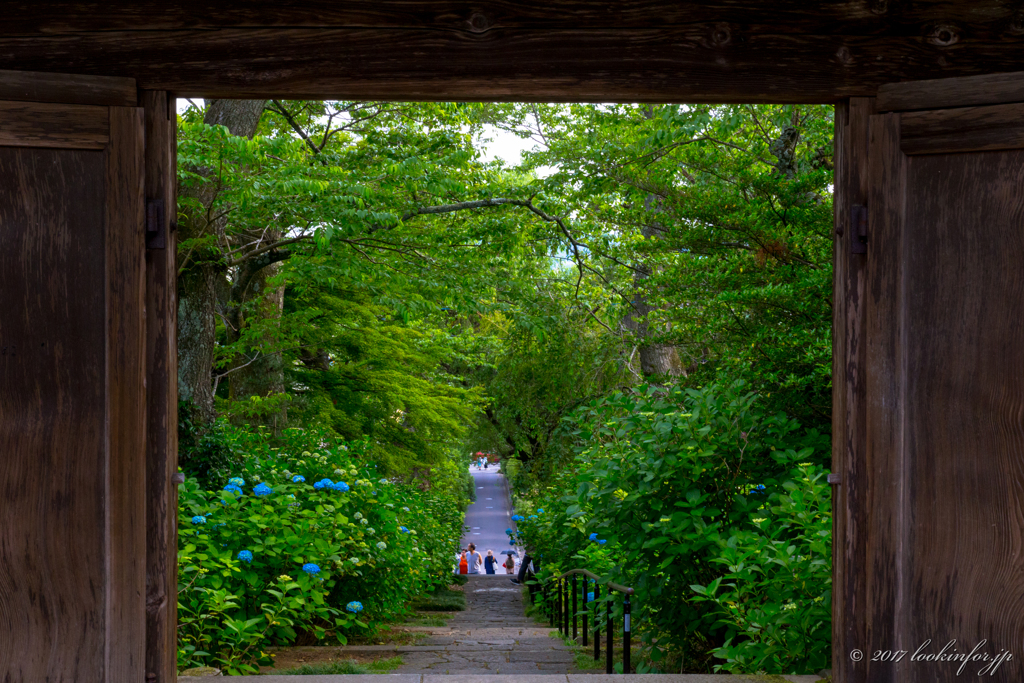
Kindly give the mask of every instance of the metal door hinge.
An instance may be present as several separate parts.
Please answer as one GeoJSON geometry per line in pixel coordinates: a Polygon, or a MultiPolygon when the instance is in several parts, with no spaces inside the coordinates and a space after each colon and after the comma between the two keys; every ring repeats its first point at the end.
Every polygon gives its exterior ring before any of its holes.
{"type": "Polygon", "coordinates": [[[850,245],[851,253],[856,254],[867,254],[868,227],[868,214],[867,207],[863,205],[852,205],[850,212],[850,245]]]}
{"type": "Polygon", "coordinates": [[[163,199],[155,199],[147,201],[146,212],[146,249],[164,249],[166,245],[167,225],[165,203],[163,199]]]}
{"type": "Polygon", "coordinates": [[[828,484],[833,485],[841,483],[841,475],[837,473],[829,473],[827,476],[827,480],[828,484]]]}

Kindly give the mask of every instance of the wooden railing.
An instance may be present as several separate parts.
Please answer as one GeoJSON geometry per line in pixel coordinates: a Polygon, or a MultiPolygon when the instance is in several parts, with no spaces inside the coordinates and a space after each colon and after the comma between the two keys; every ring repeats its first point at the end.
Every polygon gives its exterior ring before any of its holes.
{"type": "MultiPolygon", "coordinates": [[[[578,617],[582,617],[582,646],[587,647],[590,630],[588,623],[591,612],[587,598],[588,588],[592,585],[594,596],[592,614],[595,661],[600,660],[601,635],[599,598],[602,586],[623,596],[623,633],[622,637],[623,659],[622,673],[631,674],[630,656],[631,612],[631,597],[635,591],[631,588],[607,581],[585,569],[572,569],[558,576],[541,581],[535,578],[527,581],[532,602],[538,604],[537,598],[540,593],[540,606],[548,616],[550,625],[556,625],[563,636],[568,637],[571,629],[572,639],[578,640],[578,617]],[[578,597],[583,602],[584,610],[579,610],[578,597]],[[577,582],[577,575],[583,576],[582,582],[577,582]]],[[[612,599],[605,603],[606,673],[613,674],[613,638],[612,599]]]]}

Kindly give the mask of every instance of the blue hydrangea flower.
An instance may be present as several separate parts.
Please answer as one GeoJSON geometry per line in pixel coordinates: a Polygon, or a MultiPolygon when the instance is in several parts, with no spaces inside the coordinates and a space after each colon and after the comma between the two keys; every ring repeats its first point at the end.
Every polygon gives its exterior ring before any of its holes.
{"type": "Polygon", "coordinates": [[[755,486],[753,490],[756,491],[761,492],[766,490],[766,487],[762,484],[758,484],[760,485],[755,486]]]}
{"type": "Polygon", "coordinates": [[[350,601],[346,606],[346,610],[352,613],[357,613],[363,610],[363,606],[361,602],[357,601],[350,601]]]}
{"type": "Polygon", "coordinates": [[[510,546],[515,546],[515,541],[514,539],[510,541],[510,546]]]}
{"type": "Polygon", "coordinates": [[[295,475],[291,480],[295,483],[301,483],[306,481],[304,476],[300,475],[295,475]]]}
{"type": "Polygon", "coordinates": [[[337,491],[346,492],[350,490],[349,486],[346,482],[340,481],[334,484],[330,487],[337,491]]]}
{"type": "Polygon", "coordinates": [[[380,484],[387,484],[388,482],[389,481],[385,478],[381,478],[379,481],[380,484]]]}
{"type": "Polygon", "coordinates": [[[196,525],[202,525],[206,523],[206,517],[201,515],[197,515],[192,517],[192,523],[196,525]]]}
{"type": "Polygon", "coordinates": [[[251,551],[247,550],[243,550],[238,553],[237,559],[244,562],[251,563],[253,559],[253,555],[251,551]]]}
{"type": "Polygon", "coordinates": [[[506,534],[508,535],[512,535],[513,534],[513,530],[511,528],[507,528],[506,530],[506,534]]]}
{"type": "Polygon", "coordinates": [[[253,489],[253,493],[257,496],[266,496],[272,493],[272,489],[264,483],[260,483],[253,489]]]}
{"type": "Polygon", "coordinates": [[[228,484],[240,487],[245,485],[245,480],[240,477],[233,477],[228,480],[228,484]]]}
{"type": "Polygon", "coordinates": [[[400,531],[403,533],[407,533],[410,531],[404,526],[400,526],[400,531]]]}
{"type": "Polygon", "coordinates": [[[325,478],[314,483],[314,489],[320,490],[326,487],[333,487],[333,482],[329,479],[325,478]]]}
{"type": "Polygon", "coordinates": [[[595,598],[595,595],[593,591],[587,593],[587,602],[593,602],[595,598]]]}
{"type": "Polygon", "coordinates": [[[607,540],[605,539],[601,539],[597,542],[602,545],[603,545],[607,543],[607,540]]]}
{"type": "Polygon", "coordinates": [[[313,563],[307,563],[303,565],[302,570],[311,575],[316,575],[321,571],[319,566],[313,563]]]}
{"type": "Polygon", "coordinates": [[[537,512],[539,514],[543,514],[544,512],[544,510],[542,509],[538,509],[537,512]]]}
{"type": "Polygon", "coordinates": [[[589,536],[589,540],[592,541],[594,541],[598,539],[598,534],[596,533],[591,533],[589,536]]]}
{"type": "Polygon", "coordinates": [[[222,490],[232,492],[239,496],[244,495],[244,493],[240,486],[235,484],[229,484],[222,490]]]}
{"type": "Polygon", "coordinates": [[[531,515],[527,518],[530,519],[536,519],[538,518],[537,515],[531,515]]]}

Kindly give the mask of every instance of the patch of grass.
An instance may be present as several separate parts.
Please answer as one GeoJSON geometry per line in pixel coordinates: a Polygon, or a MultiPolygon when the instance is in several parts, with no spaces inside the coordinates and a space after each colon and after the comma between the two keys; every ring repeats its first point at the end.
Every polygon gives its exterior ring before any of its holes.
{"type": "Polygon", "coordinates": [[[396,656],[391,658],[378,660],[372,662],[366,665],[370,672],[371,673],[387,673],[396,668],[403,666],[404,662],[401,656],[396,656]]]}
{"type": "Polygon", "coordinates": [[[577,669],[582,670],[604,670],[605,666],[605,661],[603,658],[596,660],[593,657],[593,650],[591,648],[574,650],[574,664],[577,669]]]}
{"type": "Polygon", "coordinates": [[[439,587],[434,591],[419,597],[412,602],[412,606],[416,611],[441,612],[464,611],[466,607],[466,600],[464,592],[452,590],[447,587],[439,587]]]}
{"type": "Polygon", "coordinates": [[[452,583],[455,585],[465,585],[468,581],[468,576],[460,574],[454,574],[453,576],[452,583]]]}
{"type": "Polygon", "coordinates": [[[443,627],[447,626],[447,622],[445,619],[438,617],[426,617],[408,622],[410,625],[430,627],[443,627]]]}
{"type": "Polygon", "coordinates": [[[367,664],[361,664],[351,659],[324,663],[308,664],[295,668],[279,672],[282,675],[361,675],[377,673],[386,673],[404,664],[400,655],[392,658],[374,661],[367,664]]]}

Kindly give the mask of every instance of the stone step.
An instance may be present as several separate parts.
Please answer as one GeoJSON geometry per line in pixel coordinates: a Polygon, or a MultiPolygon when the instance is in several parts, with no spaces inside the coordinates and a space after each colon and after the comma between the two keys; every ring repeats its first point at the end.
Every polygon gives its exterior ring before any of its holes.
{"type": "MultiPolygon", "coordinates": [[[[258,676],[260,683],[773,683],[780,679],[794,683],[814,683],[824,680],[816,676],[777,676],[769,677],[752,675],[738,676],[723,674],[635,674],[631,675],[613,674],[554,674],[532,673],[526,669],[519,670],[503,669],[501,674],[488,669],[481,668],[449,675],[429,673],[356,675],[310,675],[300,676],[268,675],[258,676]]],[[[178,677],[178,683],[203,683],[209,679],[202,677],[178,677]]],[[[233,681],[248,678],[255,680],[257,676],[233,677],[233,681]]]]}

